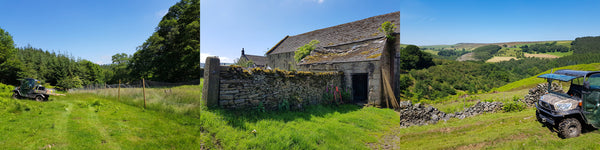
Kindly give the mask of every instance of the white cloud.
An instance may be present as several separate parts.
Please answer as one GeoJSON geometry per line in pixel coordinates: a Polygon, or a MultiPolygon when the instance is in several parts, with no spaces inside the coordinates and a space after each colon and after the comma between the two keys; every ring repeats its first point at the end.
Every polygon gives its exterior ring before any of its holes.
{"type": "Polygon", "coordinates": [[[321,4],[325,1],[323,0],[317,0],[318,3],[321,4]]]}
{"type": "MultiPolygon", "coordinates": [[[[206,58],[210,56],[215,56],[217,55],[212,55],[208,53],[200,53],[200,57],[201,63],[205,63],[206,62],[206,58]]],[[[216,56],[219,57],[221,63],[232,63],[234,62],[233,59],[226,57],[216,56]]]]}
{"type": "Polygon", "coordinates": [[[109,64],[112,63],[112,56],[104,55],[103,56],[97,57],[95,57],[91,58],[95,60],[89,60],[97,64],[101,65],[105,64],[109,64]]]}

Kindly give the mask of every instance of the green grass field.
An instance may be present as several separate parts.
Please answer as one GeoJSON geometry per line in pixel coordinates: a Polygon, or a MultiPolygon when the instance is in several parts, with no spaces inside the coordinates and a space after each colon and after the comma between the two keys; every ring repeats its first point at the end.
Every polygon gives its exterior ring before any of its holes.
{"type": "Polygon", "coordinates": [[[437,55],[439,52],[440,51],[429,50],[425,50],[423,51],[429,53],[433,55],[437,55]]]}
{"type": "Polygon", "coordinates": [[[246,111],[234,111],[212,110],[204,111],[201,120],[205,130],[213,137],[205,143],[209,147],[220,149],[222,148],[227,149],[368,149],[367,144],[372,142],[375,146],[371,148],[378,148],[380,136],[384,135],[391,129],[399,126],[399,118],[397,113],[388,109],[382,109],[370,107],[364,108],[360,108],[354,105],[343,105],[338,107],[334,106],[316,106],[310,107],[303,111],[297,112],[287,112],[249,113],[246,111]],[[256,129],[256,134],[251,133],[256,129]]]}
{"type": "Polygon", "coordinates": [[[363,108],[350,104],[338,106],[319,105],[307,107],[302,111],[283,111],[263,112],[255,110],[245,110],[235,111],[200,107],[201,86],[181,86],[172,88],[158,88],[146,89],[146,106],[144,110],[142,88],[122,89],[119,101],[116,89],[108,89],[70,92],[65,96],[54,96],[47,102],[38,102],[31,100],[18,100],[9,98],[11,93],[2,92],[0,99],[0,141],[0,149],[45,149],[49,148],[66,149],[207,149],[362,149],[377,148],[384,144],[380,141],[387,132],[399,126],[399,115],[391,109],[363,108]],[[254,129],[256,134],[251,133],[254,129]]]}
{"type": "MultiPolygon", "coordinates": [[[[300,111],[270,111],[264,112],[260,109],[230,110],[203,107],[199,102],[202,86],[182,86],[171,88],[156,88],[146,89],[146,108],[144,108],[142,90],[138,88],[122,89],[120,99],[115,89],[68,92],[66,96],[54,96],[47,102],[38,102],[31,100],[17,100],[9,98],[11,94],[5,90],[0,93],[0,144],[0,149],[189,149],[381,149],[385,148],[396,149],[594,149],[600,146],[597,141],[600,137],[600,131],[596,130],[587,131],[579,137],[568,139],[559,139],[556,134],[535,121],[535,109],[531,108],[518,112],[503,112],[479,115],[460,120],[455,118],[435,124],[403,128],[399,126],[399,113],[392,110],[370,107],[364,108],[349,104],[337,106],[323,105],[310,106],[300,111]]],[[[532,77],[492,90],[497,92],[472,95],[462,98],[456,95],[437,100],[429,104],[445,112],[451,113],[463,110],[479,101],[496,101],[507,102],[524,96],[528,92],[528,88],[544,82],[532,77]]],[[[600,63],[562,67],[554,69],[567,69],[596,70],[600,69],[600,63]]]]}
{"type": "Polygon", "coordinates": [[[190,116],[156,112],[118,102],[93,95],[85,94],[67,94],[69,96],[53,97],[47,102],[38,102],[31,100],[17,100],[4,97],[0,98],[0,145],[0,149],[46,149],[50,148],[63,149],[200,149],[200,141],[203,137],[198,131],[199,125],[196,118],[190,116]]]}
{"type": "Polygon", "coordinates": [[[434,125],[416,126],[396,130],[396,135],[400,138],[396,142],[403,149],[597,149],[600,145],[597,141],[600,137],[600,131],[596,130],[581,135],[580,137],[568,139],[560,139],[554,132],[550,132],[548,128],[544,127],[534,119],[535,109],[529,109],[519,112],[485,114],[461,120],[456,119],[452,119],[446,122],[442,121],[434,125]]]}
{"type": "Polygon", "coordinates": [[[548,54],[560,57],[568,56],[573,54],[573,51],[568,51],[570,52],[554,52],[542,53],[544,54],[548,54]]]}

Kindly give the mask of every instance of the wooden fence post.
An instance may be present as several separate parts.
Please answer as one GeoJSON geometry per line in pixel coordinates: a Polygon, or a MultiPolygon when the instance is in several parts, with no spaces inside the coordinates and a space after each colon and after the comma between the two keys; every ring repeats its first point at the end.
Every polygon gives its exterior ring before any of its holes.
{"type": "Polygon", "coordinates": [[[145,87],[145,82],[144,78],[142,78],[143,84],[143,90],[144,104],[144,108],[146,108],[146,102],[145,87]]]}
{"type": "Polygon", "coordinates": [[[118,101],[120,101],[120,92],[121,80],[119,80],[118,89],[118,101]]]}

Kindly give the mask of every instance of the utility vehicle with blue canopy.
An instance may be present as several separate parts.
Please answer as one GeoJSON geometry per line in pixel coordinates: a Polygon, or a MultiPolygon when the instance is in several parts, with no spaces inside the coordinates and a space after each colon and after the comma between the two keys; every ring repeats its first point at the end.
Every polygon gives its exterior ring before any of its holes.
{"type": "Polygon", "coordinates": [[[556,129],[558,136],[562,138],[567,138],[576,137],[580,135],[582,127],[599,128],[600,126],[600,71],[589,71],[567,70],[559,70],[552,73],[541,75],[537,77],[547,79],[548,83],[548,89],[545,95],[540,98],[536,104],[536,117],[539,122],[546,125],[552,129],[556,129]],[[566,93],[553,92],[551,89],[552,83],[555,80],[571,83],[569,89],[566,93]]]}

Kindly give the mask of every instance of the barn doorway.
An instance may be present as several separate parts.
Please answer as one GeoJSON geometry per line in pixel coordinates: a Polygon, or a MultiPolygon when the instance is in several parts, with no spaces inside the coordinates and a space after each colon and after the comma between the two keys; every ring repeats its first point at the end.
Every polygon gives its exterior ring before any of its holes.
{"type": "Polygon", "coordinates": [[[365,102],[366,104],[368,97],[368,73],[356,73],[358,74],[353,74],[351,75],[352,85],[352,90],[353,98],[355,102],[365,102]]]}

